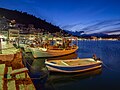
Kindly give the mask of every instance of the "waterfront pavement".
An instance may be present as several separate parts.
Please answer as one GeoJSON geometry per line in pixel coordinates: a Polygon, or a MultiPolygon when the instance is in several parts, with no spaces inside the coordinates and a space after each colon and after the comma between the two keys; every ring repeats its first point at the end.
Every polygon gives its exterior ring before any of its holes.
{"type": "Polygon", "coordinates": [[[35,90],[35,88],[33,84],[31,79],[28,74],[28,71],[24,66],[22,62],[22,54],[20,50],[21,49],[16,49],[10,42],[9,44],[6,42],[2,42],[1,47],[2,49],[0,55],[0,80],[1,84],[0,86],[0,90],[35,90]],[[14,74],[11,74],[11,72],[14,72],[14,74]]]}

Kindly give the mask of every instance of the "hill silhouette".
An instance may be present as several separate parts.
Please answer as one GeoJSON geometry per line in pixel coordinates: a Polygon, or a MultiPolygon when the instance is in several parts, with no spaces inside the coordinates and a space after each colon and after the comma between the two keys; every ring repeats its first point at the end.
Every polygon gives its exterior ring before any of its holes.
{"type": "Polygon", "coordinates": [[[43,30],[48,31],[51,33],[60,32],[62,31],[63,33],[67,33],[66,32],[62,30],[62,29],[57,26],[53,25],[50,23],[46,22],[46,21],[36,17],[32,15],[28,14],[25,12],[14,10],[10,10],[2,8],[0,8],[0,16],[5,16],[7,19],[14,20],[12,19],[16,20],[17,23],[23,24],[27,27],[29,24],[33,24],[35,28],[45,29],[43,30]]]}

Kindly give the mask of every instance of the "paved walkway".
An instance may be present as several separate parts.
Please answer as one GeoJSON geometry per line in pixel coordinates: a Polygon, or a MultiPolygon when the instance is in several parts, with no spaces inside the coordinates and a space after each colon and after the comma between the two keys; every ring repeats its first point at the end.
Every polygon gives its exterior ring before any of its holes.
{"type": "Polygon", "coordinates": [[[14,75],[11,76],[10,73],[15,70],[16,71],[18,70],[19,71],[24,69],[24,66],[22,62],[22,54],[19,49],[17,49],[11,44],[10,43],[8,44],[5,42],[3,42],[1,46],[2,46],[2,53],[0,55],[0,81],[1,85],[0,86],[0,90],[35,90],[35,88],[30,77],[29,76],[27,72],[29,71],[26,70],[21,73],[18,73],[14,75]]]}
{"type": "Polygon", "coordinates": [[[14,54],[20,49],[16,49],[13,45],[13,44],[5,42],[0,43],[3,44],[1,46],[2,50],[2,54],[14,54]]]}

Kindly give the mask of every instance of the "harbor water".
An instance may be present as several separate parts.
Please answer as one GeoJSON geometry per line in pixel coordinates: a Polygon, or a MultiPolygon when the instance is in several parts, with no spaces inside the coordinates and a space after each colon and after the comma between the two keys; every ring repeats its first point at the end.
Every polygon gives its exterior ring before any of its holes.
{"type": "MultiPolygon", "coordinates": [[[[41,88],[41,90],[43,89],[50,90],[87,90],[119,90],[120,88],[119,84],[120,82],[120,41],[78,41],[78,44],[79,48],[77,52],[67,56],[56,58],[59,59],[60,59],[79,58],[77,57],[81,58],[92,57],[93,54],[95,54],[102,60],[103,64],[102,68],[95,70],[90,71],[88,72],[73,74],[69,75],[58,73],[49,73],[49,76],[47,72],[47,75],[43,81],[44,81],[44,89],[41,85],[40,86],[41,82],[34,81],[38,83],[34,83],[38,90],[41,88]]],[[[33,75],[33,73],[34,71],[34,74],[39,74],[41,71],[41,67],[44,67],[44,70],[41,72],[46,75],[47,69],[45,69],[45,63],[44,65],[45,58],[40,58],[36,60],[33,60],[27,59],[27,63],[29,63],[34,70],[30,71],[34,78],[37,76],[33,75]]],[[[39,81],[40,81],[40,79],[36,79],[39,81]]]]}

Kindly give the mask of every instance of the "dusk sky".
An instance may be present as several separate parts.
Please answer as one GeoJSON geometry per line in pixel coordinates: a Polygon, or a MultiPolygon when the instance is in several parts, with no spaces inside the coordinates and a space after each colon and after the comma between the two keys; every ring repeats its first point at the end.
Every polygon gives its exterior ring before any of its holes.
{"type": "Polygon", "coordinates": [[[2,8],[6,8],[8,9],[21,11],[26,12],[30,14],[32,14],[39,18],[44,19],[49,22],[50,22],[55,25],[60,26],[62,29],[74,31],[85,31],[85,33],[107,33],[111,34],[113,33],[120,34],[120,0],[0,0],[0,7],[2,8]]]}

